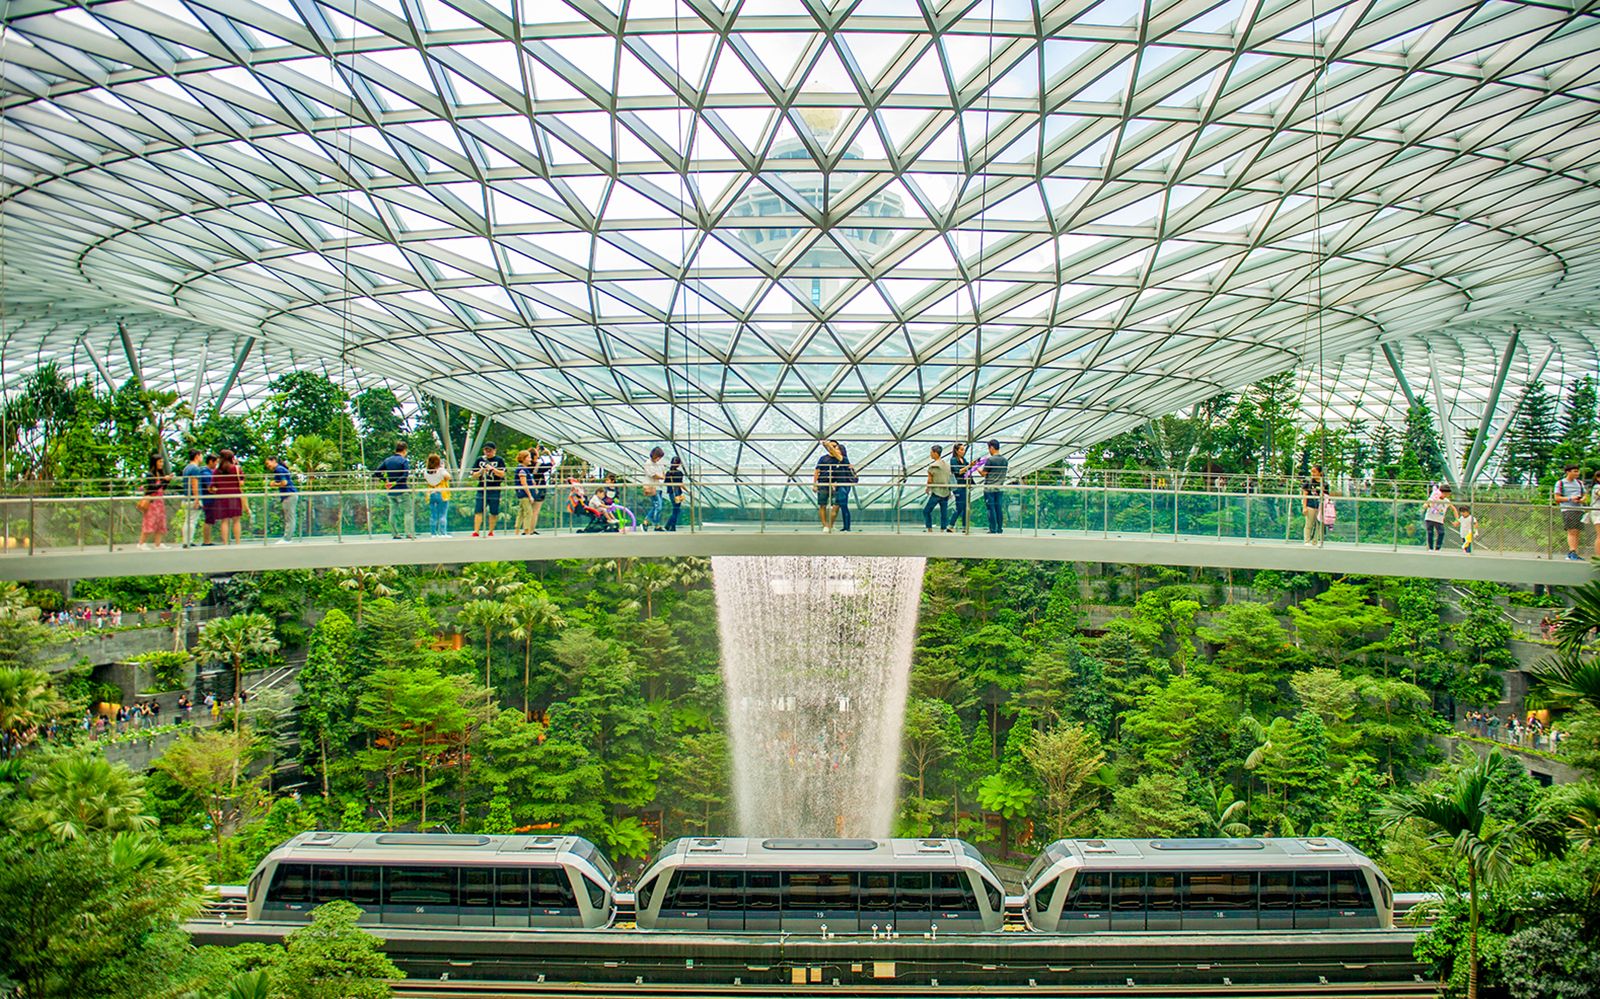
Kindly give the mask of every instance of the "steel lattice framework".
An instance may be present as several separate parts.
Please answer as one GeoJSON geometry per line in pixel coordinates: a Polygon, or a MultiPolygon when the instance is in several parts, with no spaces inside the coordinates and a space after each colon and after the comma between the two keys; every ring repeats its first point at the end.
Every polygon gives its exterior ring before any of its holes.
{"type": "Polygon", "coordinates": [[[1495,0],[1034,0],[540,0],[10,0],[1,55],[4,299],[14,321],[34,322],[62,307],[96,307],[151,323],[169,317],[396,380],[612,462],[664,441],[711,468],[800,468],[822,434],[847,439],[858,461],[903,464],[931,442],[1002,437],[1028,466],[1269,373],[1302,368],[1331,395],[1316,405],[1351,410],[1341,358],[1372,359],[1380,342],[1456,343],[1481,406],[1498,360],[1471,345],[1518,327],[1593,345],[1600,269],[1600,24],[1594,0],[1548,3],[1495,0]]]}

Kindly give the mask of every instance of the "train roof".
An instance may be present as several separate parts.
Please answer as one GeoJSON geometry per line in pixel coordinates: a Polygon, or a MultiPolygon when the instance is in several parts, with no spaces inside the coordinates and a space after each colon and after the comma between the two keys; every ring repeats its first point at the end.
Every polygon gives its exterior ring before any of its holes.
{"type": "Polygon", "coordinates": [[[709,867],[770,867],[775,868],[836,866],[844,869],[903,868],[915,862],[920,866],[961,866],[964,859],[987,869],[987,862],[975,848],[960,839],[896,839],[684,837],[665,844],[655,860],[656,865],[666,862],[709,867]]]}
{"type": "Polygon", "coordinates": [[[1050,866],[1064,860],[1075,860],[1079,866],[1134,869],[1193,868],[1201,866],[1264,868],[1349,865],[1371,861],[1359,850],[1342,840],[1331,838],[1242,838],[1138,839],[1098,839],[1058,840],[1047,846],[1024,879],[1029,882],[1050,866]]]}
{"type": "Polygon", "coordinates": [[[523,835],[489,835],[391,832],[385,833],[357,833],[315,830],[297,835],[273,851],[279,862],[301,861],[335,863],[358,861],[480,864],[489,866],[579,859],[590,863],[610,880],[616,874],[600,850],[590,841],[579,836],[523,835]]]}

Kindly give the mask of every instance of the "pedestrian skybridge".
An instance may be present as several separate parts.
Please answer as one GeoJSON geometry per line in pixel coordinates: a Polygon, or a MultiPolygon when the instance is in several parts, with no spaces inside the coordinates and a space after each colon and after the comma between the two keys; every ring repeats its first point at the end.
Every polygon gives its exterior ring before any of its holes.
{"type": "MultiPolygon", "coordinates": [[[[1335,496],[1324,545],[1303,544],[1306,521],[1298,494],[1013,484],[1003,489],[1004,532],[988,534],[983,489],[975,487],[964,520],[948,531],[925,532],[920,481],[864,482],[851,488],[851,530],[821,531],[812,483],[753,479],[690,483],[674,531],[639,529],[651,501],[637,486],[622,486],[609,517],[620,530],[598,530],[589,513],[571,510],[569,486],[552,487],[539,510],[537,536],[513,533],[519,504],[510,489],[503,491],[495,536],[472,537],[475,491],[457,488],[445,508],[449,536],[432,536],[433,513],[425,489],[317,491],[297,493],[289,506],[265,489],[247,494],[239,544],[203,546],[180,545],[187,511],[176,496],[142,502],[138,496],[8,496],[0,499],[0,578],[21,580],[396,564],[464,563],[493,560],[741,555],[828,555],[1030,559],[1488,580],[1523,584],[1578,585],[1591,578],[1590,564],[1566,560],[1567,539],[1560,511],[1546,504],[1475,499],[1471,508],[1480,525],[1469,555],[1452,519],[1441,551],[1427,550],[1421,498],[1335,496]],[[167,526],[162,547],[140,545],[150,502],[163,504],[167,526]],[[286,511],[294,516],[292,541],[281,541],[286,511]]],[[[1583,527],[1582,550],[1592,550],[1592,528],[1583,527]]]]}

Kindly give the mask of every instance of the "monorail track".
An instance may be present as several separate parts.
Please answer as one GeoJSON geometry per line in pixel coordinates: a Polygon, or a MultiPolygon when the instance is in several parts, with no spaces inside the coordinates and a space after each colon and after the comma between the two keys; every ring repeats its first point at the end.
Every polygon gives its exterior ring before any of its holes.
{"type": "MultiPolygon", "coordinates": [[[[412,999],[481,999],[533,997],[540,999],[669,999],[786,999],[819,994],[845,999],[903,999],[930,994],[927,986],[731,986],[715,990],[700,986],[601,985],[562,983],[403,981],[394,984],[395,995],[412,999]]],[[[1082,987],[1074,986],[953,986],[941,990],[942,994],[998,999],[1036,999],[1042,995],[1059,999],[1318,999],[1405,999],[1438,996],[1437,983],[1412,981],[1387,983],[1375,982],[1352,986],[1344,984],[1147,986],[1082,987]]]]}

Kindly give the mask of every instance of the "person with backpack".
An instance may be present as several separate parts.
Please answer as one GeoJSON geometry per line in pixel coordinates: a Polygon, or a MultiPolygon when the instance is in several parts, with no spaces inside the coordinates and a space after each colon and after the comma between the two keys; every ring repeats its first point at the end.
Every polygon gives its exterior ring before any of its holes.
{"type": "Polygon", "coordinates": [[[1321,465],[1312,465],[1308,478],[1302,482],[1302,510],[1304,518],[1304,546],[1321,546],[1325,538],[1325,526],[1323,520],[1322,506],[1326,496],[1326,489],[1321,465]]]}
{"type": "Polygon", "coordinates": [[[1451,501],[1452,490],[1450,486],[1445,484],[1437,484],[1425,503],[1424,520],[1425,524],[1427,545],[1430,551],[1442,550],[1446,534],[1445,521],[1447,511],[1459,518],[1460,514],[1451,501]]]}

